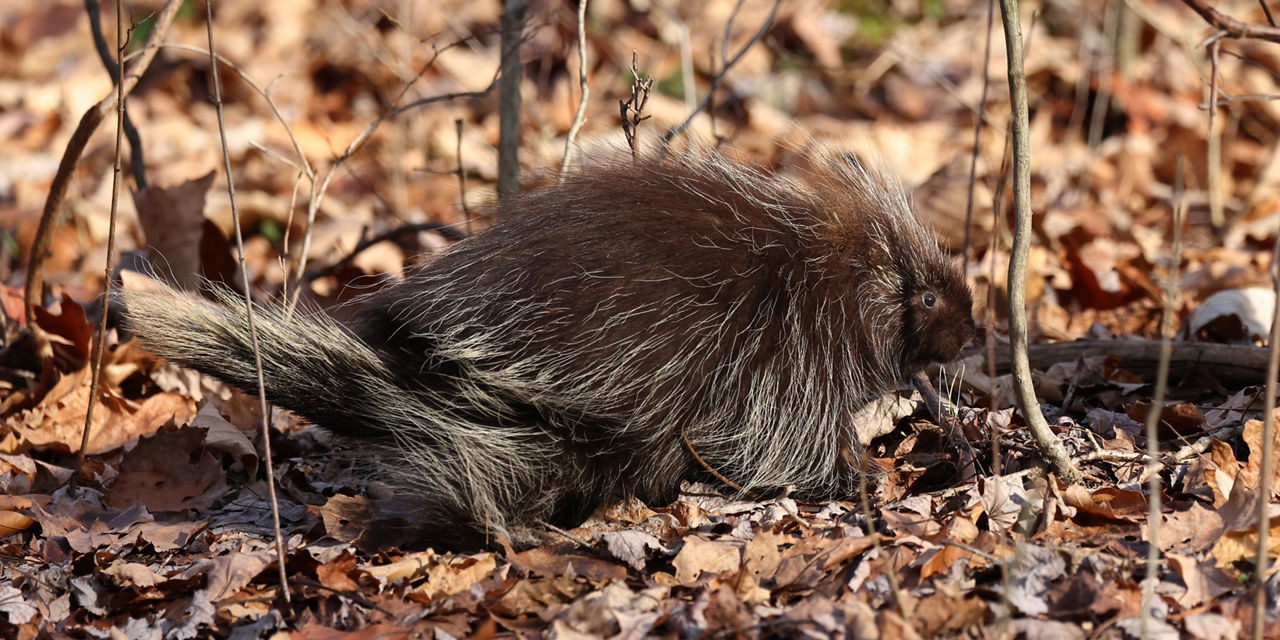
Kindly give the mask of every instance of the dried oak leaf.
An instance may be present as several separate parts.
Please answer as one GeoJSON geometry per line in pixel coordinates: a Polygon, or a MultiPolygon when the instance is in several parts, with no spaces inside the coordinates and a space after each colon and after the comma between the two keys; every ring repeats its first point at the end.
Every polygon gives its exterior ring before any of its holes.
{"type": "Polygon", "coordinates": [[[122,587],[134,587],[145,588],[154,586],[164,582],[166,578],[154,572],[146,565],[134,562],[115,562],[106,568],[99,570],[99,574],[108,576],[113,584],[122,587]]]}
{"type": "Polygon", "coordinates": [[[121,506],[137,502],[144,504],[153,512],[209,507],[226,492],[227,486],[225,473],[221,464],[205,446],[203,429],[180,428],[173,430],[162,430],[150,436],[141,438],[135,448],[125,454],[117,476],[110,486],[103,500],[108,505],[121,506]]]}
{"type": "Polygon", "coordinates": [[[27,529],[36,521],[24,512],[38,504],[47,504],[51,498],[47,496],[12,496],[0,495],[0,538],[27,529]]]}
{"type": "Polygon", "coordinates": [[[624,529],[617,531],[601,531],[594,534],[596,539],[605,542],[606,549],[612,557],[626,564],[637,571],[644,571],[647,562],[651,551],[666,548],[656,536],[636,529],[624,529]]]}
{"type": "Polygon", "coordinates": [[[676,570],[675,579],[681,585],[691,585],[705,574],[719,575],[736,572],[741,564],[741,552],[739,544],[722,540],[708,540],[696,535],[691,535],[685,538],[684,545],[671,563],[676,570]]]}
{"type": "Polygon", "coordinates": [[[258,463],[258,454],[253,444],[243,432],[218,413],[212,403],[206,403],[191,421],[190,427],[206,430],[205,444],[212,452],[228,454],[237,460],[250,477],[255,477],[258,463]]]}
{"type": "MultiPolygon", "coordinates": [[[[1159,436],[1163,439],[1168,438],[1187,437],[1200,434],[1205,428],[1205,417],[1195,405],[1190,403],[1168,403],[1163,406],[1160,413],[1159,436]]],[[[1151,404],[1146,402],[1137,402],[1124,405],[1125,412],[1131,419],[1145,424],[1148,414],[1151,410],[1151,404]]]]}
{"type": "Polygon", "coordinates": [[[347,550],[328,563],[323,563],[316,567],[316,575],[322,585],[329,588],[340,591],[354,591],[358,589],[358,585],[353,576],[357,567],[357,558],[347,550]]]}
{"type": "Polygon", "coordinates": [[[203,177],[166,188],[151,186],[132,193],[140,224],[144,232],[151,261],[163,273],[167,273],[174,283],[186,290],[197,290],[200,281],[201,257],[199,253],[205,223],[204,212],[206,194],[216,175],[213,171],[203,177]]]}
{"type": "Polygon", "coordinates": [[[1092,491],[1078,485],[1067,486],[1063,494],[1066,504],[1076,508],[1081,513],[1110,520],[1134,522],[1142,521],[1147,515],[1148,509],[1145,496],[1141,491],[1126,490],[1110,487],[1105,487],[1092,491]]]}
{"type": "Polygon", "coordinates": [[[492,553],[481,553],[475,555],[459,557],[434,564],[428,570],[425,583],[415,588],[406,595],[419,602],[425,603],[470,590],[484,581],[494,578],[504,578],[511,565],[498,565],[496,556],[492,553]]]}
{"type": "Polygon", "coordinates": [[[178,581],[187,581],[200,576],[205,576],[205,587],[201,590],[207,594],[208,601],[215,603],[238,592],[276,560],[275,551],[266,541],[250,540],[243,544],[263,546],[258,549],[237,549],[236,551],[213,557],[199,560],[186,570],[171,579],[178,581]]]}
{"type": "Polygon", "coordinates": [[[506,558],[517,571],[530,578],[560,576],[566,575],[580,577],[594,583],[601,584],[614,580],[622,580],[627,578],[627,569],[619,563],[598,556],[593,553],[582,553],[575,547],[570,547],[570,542],[562,545],[536,547],[522,552],[506,554],[506,558]]]}
{"type": "Polygon", "coordinates": [[[90,353],[90,344],[95,327],[87,321],[84,309],[69,296],[64,293],[62,297],[60,313],[55,315],[42,307],[35,307],[36,320],[51,340],[55,356],[55,365],[59,371],[72,371],[82,368],[87,361],[90,353]]]}
{"type": "Polygon", "coordinates": [[[117,511],[104,511],[87,500],[68,497],[66,493],[59,493],[54,501],[43,507],[35,504],[29,512],[40,523],[42,532],[46,539],[64,538],[71,549],[80,554],[90,553],[99,549],[120,544],[126,533],[139,523],[150,522],[154,519],[144,506],[135,503],[126,509],[117,511]]]}
{"type": "MultiPolygon", "coordinates": [[[[38,405],[8,419],[6,426],[31,445],[52,448],[67,452],[79,451],[89,396],[88,368],[64,375],[38,405]]],[[[194,413],[194,405],[190,400],[176,394],[162,393],[150,396],[140,406],[99,387],[100,394],[91,425],[88,454],[97,454],[110,450],[134,438],[153,432],[171,419],[178,422],[188,421],[194,413]]]]}

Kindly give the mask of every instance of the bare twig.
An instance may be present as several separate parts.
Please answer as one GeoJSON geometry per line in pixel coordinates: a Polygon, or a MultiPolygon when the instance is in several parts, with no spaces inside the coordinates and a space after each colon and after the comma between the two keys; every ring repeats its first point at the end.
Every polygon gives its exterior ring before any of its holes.
{"type": "MultiPolygon", "coordinates": [[[[961,255],[967,261],[970,244],[970,239],[975,192],[976,174],[976,164],[978,160],[980,151],[980,139],[984,121],[985,107],[988,98],[989,78],[989,66],[994,13],[994,0],[988,0],[987,7],[988,15],[982,69],[982,90],[975,122],[973,145],[966,206],[965,223],[961,255]]],[[[993,245],[989,250],[995,249],[993,245]]]]}
{"type": "Polygon", "coordinates": [[[697,463],[719,481],[732,488],[738,492],[749,496],[755,499],[760,499],[757,494],[745,488],[736,482],[724,475],[705,461],[696,450],[682,430],[680,436],[687,449],[697,463]]]}
{"type": "MultiPolygon", "coordinates": [[[[1153,468],[1158,474],[1167,468],[1183,464],[1204,454],[1210,447],[1214,441],[1224,442],[1240,436],[1244,429],[1244,423],[1235,424],[1209,432],[1196,440],[1185,445],[1176,452],[1161,454],[1161,460],[1153,468]]],[[[1146,464],[1149,460],[1149,455],[1144,452],[1128,452],[1100,449],[1074,459],[1077,463],[1106,462],[1126,464],[1146,464]]],[[[1143,474],[1150,473],[1152,468],[1150,467],[1143,474]]],[[[1255,412],[1260,413],[1260,408],[1255,412]]]]}
{"type": "Polygon", "coordinates": [[[572,534],[568,531],[544,520],[539,523],[578,546],[578,547],[589,550],[594,548],[591,544],[572,534]]]}
{"type": "MultiPolygon", "coordinates": [[[[994,333],[990,328],[994,326],[996,299],[995,291],[996,263],[995,257],[998,246],[1000,213],[1003,203],[1003,195],[997,195],[993,209],[991,239],[988,250],[991,254],[987,291],[987,303],[985,311],[985,324],[987,328],[984,343],[985,358],[989,379],[993,382],[988,392],[989,407],[993,415],[999,409],[1001,391],[999,380],[996,373],[996,350],[994,333]]],[[[991,452],[991,473],[996,476],[1001,475],[1002,467],[1000,442],[1002,434],[1001,426],[993,422],[990,424],[991,452]]]]}
{"type": "Polygon", "coordinates": [[[581,94],[579,103],[573,120],[567,136],[558,179],[562,183],[566,177],[572,154],[573,145],[579,131],[585,120],[585,113],[589,92],[588,82],[586,73],[587,65],[585,27],[587,0],[580,0],[579,4],[577,29],[579,58],[579,82],[581,94]]]}
{"type": "MultiPolygon", "coordinates": [[[[1217,104],[1222,105],[1244,102],[1268,102],[1280,100],[1280,94],[1242,94],[1232,95],[1224,92],[1220,87],[1217,92],[1218,97],[1217,104]]],[[[1208,102],[1203,102],[1198,105],[1199,108],[1208,110],[1209,106],[1208,102]]]]}
{"type": "MultiPolygon", "coordinates": [[[[281,161],[298,171],[301,177],[305,177],[310,185],[310,206],[316,206],[315,201],[317,178],[316,172],[302,150],[301,145],[290,124],[278,107],[271,93],[271,86],[262,87],[239,65],[220,54],[196,47],[182,44],[164,44],[165,48],[189,52],[204,56],[211,56],[220,64],[234,71],[244,83],[257,93],[267,104],[276,120],[280,123],[290,141],[297,159],[295,163],[273,150],[259,145],[253,145],[268,155],[281,161]]],[[[289,296],[290,286],[294,280],[291,270],[295,264],[291,257],[289,238],[297,196],[297,182],[291,199],[286,227],[282,259],[284,275],[285,298],[289,296]]]]}
{"type": "MultiPolygon", "coordinates": [[[[1268,349],[1249,345],[1185,341],[1179,341],[1174,345],[1171,366],[1187,369],[1194,367],[1216,378],[1224,384],[1263,385],[1268,361],[1268,349]]],[[[1094,356],[1116,356],[1124,361],[1126,369],[1137,372],[1144,368],[1153,370],[1158,362],[1160,341],[1137,338],[1126,338],[1122,340],[1086,340],[1032,345],[1027,349],[1032,368],[1043,370],[1056,363],[1073,361],[1094,356]]],[[[965,353],[956,365],[964,364],[967,371],[976,371],[982,353],[965,353]]],[[[1006,353],[997,354],[995,364],[1000,372],[1011,371],[1011,360],[1006,353]]]]}
{"type": "MultiPolygon", "coordinates": [[[[1122,6],[1120,3],[1112,2],[1107,4],[1103,22],[1103,35],[1102,48],[1098,58],[1098,85],[1090,116],[1089,129],[1087,135],[1088,146],[1091,152],[1096,152],[1101,141],[1103,127],[1112,96],[1115,65],[1115,45],[1122,6]]],[[[1091,179],[1090,173],[1085,172],[1086,179],[1091,179]]],[[[1087,183],[1085,187],[1086,193],[1088,189],[1087,183]]]]}
{"type": "Polygon", "coordinates": [[[1271,273],[1276,300],[1273,310],[1269,343],[1269,355],[1263,415],[1262,447],[1257,490],[1257,529],[1258,543],[1255,561],[1255,593],[1252,637],[1256,640],[1261,640],[1265,621],[1267,594],[1266,583],[1268,572],[1269,546],[1269,508],[1274,489],[1272,479],[1271,457],[1274,450],[1273,440],[1275,431],[1274,415],[1276,403],[1277,377],[1280,372],[1280,262],[1274,258],[1280,254],[1280,234],[1278,234],[1273,254],[1271,273]]]}
{"type": "MultiPolygon", "coordinates": [[[[1012,132],[1010,127],[1005,127],[1005,137],[1000,165],[995,184],[993,201],[989,249],[989,264],[985,326],[989,328],[985,333],[985,358],[991,383],[988,390],[989,408],[993,414],[998,410],[1001,394],[1000,383],[997,377],[997,353],[994,333],[990,328],[995,326],[997,266],[997,252],[1000,246],[1001,226],[1004,216],[1005,187],[1008,180],[1012,149],[1012,132]]],[[[1002,473],[1001,450],[1002,426],[993,422],[990,426],[992,474],[999,477],[1002,473]]],[[[956,364],[963,370],[967,370],[961,362],[956,364]]],[[[974,371],[978,370],[975,362],[974,371]]]]}
{"type": "MultiPolygon", "coordinates": [[[[97,0],[85,0],[84,4],[90,23],[90,31],[100,60],[106,69],[109,75],[115,78],[119,77],[119,62],[113,57],[102,33],[100,19],[100,8],[97,0]]],[[[147,183],[143,150],[140,135],[126,110],[123,123],[125,135],[129,141],[131,161],[131,171],[136,185],[139,190],[147,189],[147,183]]]]}
{"type": "Polygon", "coordinates": [[[1025,419],[1043,454],[1059,476],[1067,483],[1076,483],[1080,477],[1062,444],[1056,437],[1043,417],[1033,387],[1027,355],[1027,324],[1025,300],[1025,283],[1027,260],[1032,234],[1032,213],[1030,203],[1030,157],[1028,137],[1028,111],[1022,51],[1022,39],[1016,0],[1000,0],[1007,49],[1012,116],[1014,175],[1013,189],[1016,227],[1008,277],[1009,333],[1016,392],[1025,419]]]}
{"type": "Polygon", "coordinates": [[[632,60],[630,68],[633,76],[630,98],[625,101],[619,100],[619,107],[623,131],[634,161],[638,153],[637,133],[639,124],[652,116],[642,115],[650,93],[653,81],[651,77],[641,78],[637,68],[637,53],[633,50],[632,60]]]}
{"type": "MultiPolygon", "coordinates": [[[[303,172],[311,181],[315,181],[315,173],[302,150],[301,145],[293,131],[289,122],[284,116],[275,102],[270,90],[271,86],[263,87],[256,83],[244,68],[224,56],[214,53],[215,57],[218,63],[234,71],[241,80],[264,99],[276,120],[283,126],[298,159],[297,163],[289,163],[295,168],[303,172]]],[[[195,46],[173,43],[160,45],[167,49],[184,51],[203,56],[210,56],[210,51],[195,46]]]]}
{"type": "Polygon", "coordinates": [[[1181,248],[1183,157],[1180,153],[1176,158],[1175,197],[1172,226],[1172,247],[1164,290],[1161,323],[1161,347],[1153,397],[1146,419],[1148,491],[1148,525],[1149,535],[1146,574],[1142,589],[1143,599],[1140,617],[1141,637],[1150,637],[1150,622],[1158,577],[1160,552],[1161,478],[1159,471],[1160,447],[1158,437],[1159,420],[1166,392],[1171,358],[1175,302],[1178,292],[1178,277],[1181,248]]]}
{"type": "Polygon", "coordinates": [[[472,223],[472,216],[466,200],[466,172],[462,156],[463,120],[460,118],[455,119],[456,141],[456,153],[457,173],[460,191],[459,200],[463,213],[466,232],[468,236],[473,234],[472,223]]]}
{"type": "Polygon", "coordinates": [[[676,35],[679,42],[681,65],[681,76],[685,107],[691,111],[695,108],[697,99],[696,94],[696,86],[689,29],[684,20],[665,2],[660,1],[655,4],[663,11],[676,27],[676,35]]]}
{"type": "Polygon", "coordinates": [[[1223,32],[1223,37],[1234,38],[1254,38],[1267,41],[1280,43],[1280,28],[1273,26],[1247,23],[1222,13],[1203,0],[1182,0],[1186,5],[1198,14],[1208,23],[1223,32]]]}
{"type": "Polygon", "coordinates": [[[216,49],[214,44],[212,0],[206,2],[206,27],[212,84],[212,96],[218,123],[218,128],[236,243],[239,269],[241,273],[245,304],[247,326],[250,336],[257,379],[259,406],[261,414],[261,435],[264,455],[267,486],[271,505],[277,562],[282,593],[285,602],[291,602],[291,597],[285,565],[284,545],[281,531],[278,500],[275,488],[273,463],[270,441],[270,411],[267,403],[259,340],[254,318],[251,288],[244,252],[244,244],[235,195],[235,187],[225,127],[216,49]]]}
{"type": "Polygon", "coordinates": [[[1215,121],[1217,109],[1217,85],[1219,61],[1220,40],[1214,40],[1209,46],[1210,68],[1210,84],[1207,116],[1207,176],[1211,223],[1216,228],[1220,228],[1226,223],[1223,211],[1223,199],[1220,188],[1221,168],[1221,135],[1215,127],[1215,121]]]}
{"type": "Polygon", "coordinates": [[[495,75],[488,86],[474,91],[463,91],[437,95],[419,99],[396,108],[366,127],[340,158],[344,160],[350,156],[368,137],[382,121],[393,118],[412,109],[440,102],[466,98],[478,98],[487,96],[492,89],[498,85],[499,76],[495,75]]]}
{"type": "MultiPolygon", "coordinates": [[[[696,115],[708,107],[714,94],[723,82],[726,74],[740,61],[745,54],[768,30],[772,26],[782,0],[775,0],[768,17],[750,40],[743,45],[732,58],[726,58],[723,66],[718,73],[712,76],[708,89],[699,103],[683,122],[669,129],[661,138],[664,147],[676,136],[689,126],[696,115]]],[[[724,38],[727,44],[730,21],[726,26],[726,34],[724,38]]],[[[723,50],[727,52],[727,48],[722,44],[723,50]]]]}
{"type": "MultiPolygon", "coordinates": [[[[417,79],[431,68],[442,53],[466,42],[475,36],[466,36],[441,47],[436,48],[414,76],[406,80],[399,93],[391,102],[392,107],[384,114],[368,124],[331,163],[323,177],[319,176],[308,161],[294,132],[274,101],[269,86],[265,88],[256,83],[243,68],[220,54],[213,54],[218,62],[233,70],[243,81],[266,101],[276,119],[284,127],[299,161],[289,164],[304,174],[310,183],[307,218],[294,276],[286,272],[285,316],[290,315],[298,298],[301,281],[307,277],[306,269],[315,217],[319,210],[328,187],[337,170],[366,142],[384,121],[416,108],[440,102],[464,98],[476,98],[486,96],[498,83],[497,71],[489,84],[481,90],[457,92],[427,97],[404,104],[399,104],[417,79]]],[[[178,44],[168,44],[163,46],[207,56],[211,53],[198,47],[178,44]]]]}
{"type": "Polygon", "coordinates": [[[179,0],[170,0],[156,17],[148,43],[137,56],[137,62],[123,75],[122,90],[114,91],[85,112],[71,136],[52,182],[30,250],[24,296],[26,316],[41,357],[51,354],[47,335],[40,329],[33,309],[42,303],[44,261],[49,251],[53,232],[77,164],[95,130],[111,109],[115,107],[119,94],[128,95],[152,62],[180,7],[183,3],[179,0]]]}
{"type": "Polygon", "coordinates": [[[71,485],[75,486],[82,471],[91,434],[91,428],[101,370],[109,311],[112,276],[112,262],[115,246],[116,222],[121,181],[125,108],[123,66],[120,61],[133,29],[125,29],[123,19],[123,0],[116,0],[116,26],[117,44],[115,70],[116,92],[116,130],[111,201],[109,219],[107,248],[104,269],[104,287],[102,313],[92,351],[92,360],[89,392],[80,446],[75,465],[76,472],[71,476],[71,485]]]}

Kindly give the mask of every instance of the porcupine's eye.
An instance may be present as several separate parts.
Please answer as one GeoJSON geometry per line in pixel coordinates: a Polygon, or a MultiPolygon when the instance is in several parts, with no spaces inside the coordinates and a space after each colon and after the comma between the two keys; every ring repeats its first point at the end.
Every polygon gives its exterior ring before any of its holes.
{"type": "Polygon", "coordinates": [[[933,292],[927,291],[921,295],[921,300],[925,308],[929,309],[933,308],[937,301],[936,296],[933,292]]]}

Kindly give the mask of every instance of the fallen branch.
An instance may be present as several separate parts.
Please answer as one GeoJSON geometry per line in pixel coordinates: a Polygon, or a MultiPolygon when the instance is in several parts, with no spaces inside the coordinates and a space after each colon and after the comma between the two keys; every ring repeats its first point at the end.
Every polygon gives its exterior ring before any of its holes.
{"type": "MultiPolygon", "coordinates": [[[[1232,383],[1261,385],[1265,382],[1268,363],[1268,349],[1255,346],[1201,342],[1176,342],[1172,345],[1171,370],[1182,371],[1197,368],[1215,377],[1225,384],[1232,383]]],[[[1075,361],[1086,357],[1114,355],[1122,359],[1124,368],[1134,371],[1154,371],[1159,360],[1160,340],[1131,338],[1116,340],[1080,340],[1069,342],[1031,345],[1028,349],[1028,357],[1031,368],[1044,370],[1057,363],[1075,361]]],[[[964,366],[967,373],[966,381],[971,382],[983,363],[985,351],[975,350],[962,354],[962,358],[947,367],[964,366]]],[[[1011,360],[1006,350],[998,350],[995,362],[998,373],[1009,373],[1011,360]]]]}

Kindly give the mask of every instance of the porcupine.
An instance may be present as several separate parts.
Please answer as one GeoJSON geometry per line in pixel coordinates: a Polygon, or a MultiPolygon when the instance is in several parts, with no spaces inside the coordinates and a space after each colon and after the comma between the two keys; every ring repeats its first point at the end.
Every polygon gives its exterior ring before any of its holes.
{"type": "MultiPolygon", "coordinates": [[[[496,225],[462,241],[361,301],[360,320],[352,330],[320,315],[284,320],[277,308],[256,311],[268,398],[372,452],[377,476],[416,498],[429,545],[476,546],[492,535],[530,545],[545,522],[573,526],[601,503],[630,495],[652,503],[674,499],[681,481],[709,468],[748,491],[790,486],[800,498],[848,497],[855,491],[862,453],[852,426],[855,410],[929,364],[953,359],[974,333],[970,294],[960,271],[917,219],[896,180],[848,155],[823,152],[804,181],[773,175],[704,149],[633,161],[629,158],[579,170],[556,186],[522,194],[502,204],[496,225]]],[[[128,293],[127,323],[150,351],[251,391],[257,385],[242,301],[217,304],[171,293],[128,293]]]]}

